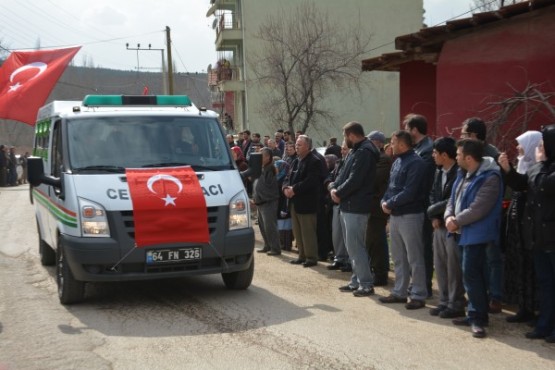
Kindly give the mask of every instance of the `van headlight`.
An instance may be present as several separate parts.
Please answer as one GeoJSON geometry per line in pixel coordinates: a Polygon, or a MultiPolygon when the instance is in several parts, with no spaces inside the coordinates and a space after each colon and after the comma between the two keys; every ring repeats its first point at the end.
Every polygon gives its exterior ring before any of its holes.
{"type": "Polygon", "coordinates": [[[110,233],[105,209],[100,205],[92,201],[79,198],[79,207],[82,235],[84,237],[110,237],[110,233]]]}
{"type": "Polygon", "coordinates": [[[241,191],[241,192],[234,196],[231,200],[229,204],[229,230],[233,230],[245,228],[249,227],[249,209],[247,197],[245,191],[241,191]]]}

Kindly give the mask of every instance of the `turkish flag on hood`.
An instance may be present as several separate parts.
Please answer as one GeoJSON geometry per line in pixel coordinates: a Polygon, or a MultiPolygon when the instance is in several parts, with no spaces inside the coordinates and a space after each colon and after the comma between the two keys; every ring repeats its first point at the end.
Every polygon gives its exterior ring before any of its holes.
{"type": "Polygon", "coordinates": [[[133,208],[136,246],[141,247],[169,243],[209,243],[210,239],[208,226],[206,201],[196,174],[189,165],[185,167],[134,169],[126,169],[127,182],[129,187],[133,208]]]}
{"type": "Polygon", "coordinates": [[[0,68],[0,118],[15,120],[34,126],[39,108],[43,105],[69,62],[80,49],[80,47],[59,49],[24,51],[13,51],[0,68]]]}

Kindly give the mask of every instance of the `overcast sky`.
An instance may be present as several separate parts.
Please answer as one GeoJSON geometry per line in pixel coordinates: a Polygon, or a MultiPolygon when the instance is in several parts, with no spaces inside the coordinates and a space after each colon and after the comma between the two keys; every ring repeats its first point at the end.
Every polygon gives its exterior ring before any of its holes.
{"type": "MultiPolygon", "coordinates": [[[[42,48],[82,45],[82,49],[73,60],[76,65],[82,65],[86,62],[95,66],[115,69],[136,70],[138,66],[143,71],[159,71],[161,64],[161,51],[134,51],[126,49],[126,43],[135,49],[140,42],[140,48],[148,48],[149,42],[154,50],[165,48],[165,27],[169,26],[171,30],[173,58],[178,72],[205,72],[208,65],[216,63],[216,53],[214,47],[215,33],[212,27],[213,17],[206,18],[206,13],[210,6],[210,0],[92,0],[0,0],[0,46],[7,49],[35,49],[39,43],[42,48]]],[[[424,0],[425,14],[425,21],[430,27],[465,13],[464,17],[468,17],[472,0],[424,0]]]]}

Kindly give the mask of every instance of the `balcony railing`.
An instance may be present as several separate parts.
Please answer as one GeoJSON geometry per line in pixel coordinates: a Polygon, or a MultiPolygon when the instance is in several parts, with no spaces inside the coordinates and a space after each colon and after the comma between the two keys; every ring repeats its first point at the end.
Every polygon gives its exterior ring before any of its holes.
{"type": "Polygon", "coordinates": [[[227,66],[220,66],[211,70],[208,77],[208,82],[209,86],[215,86],[223,81],[237,81],[241,80],[241,72],[239,67],[235,66],[225,67],[227,66]]]}
{"type": "Polygon", "coordinates": [[[236,17],[235,18],[235,13],[227,13],[220,15],[216,31],[217,37],[222,31],[227,30],[239,29],[240,27],[239,23],[236,17]]]}

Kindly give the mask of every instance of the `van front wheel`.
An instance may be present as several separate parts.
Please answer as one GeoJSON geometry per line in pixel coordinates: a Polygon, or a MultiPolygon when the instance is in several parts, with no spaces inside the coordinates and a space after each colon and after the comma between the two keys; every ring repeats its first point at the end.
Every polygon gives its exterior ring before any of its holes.
{"type": "Polygon", "coordinates": [[[40,228],[37,220],[37,225],[39,244],[39,251],[40,261],[43,266],[53,266],[56,262],[56,255],[53,249],[43,240],[40,228]]]}
{"type": "Polygon", "coordinates": [[[237,290],[244,290],[248,288],[251,284],[253,278],[254,272],[254,258],[252,258],[251,263],[246,270],[229,273],[222,273],[222,277],[225,285],[228,289],[237,290]]]}
{"type": "Polygon", "coordinates": [[[63,247],[61,242],[58,242],[57,255],[57,264],[56,273],[59,299],[62,304],[67,305],[83,301],[85,290],[85,283],[75,280],[71,271],[64,252],[63,247]]]}

